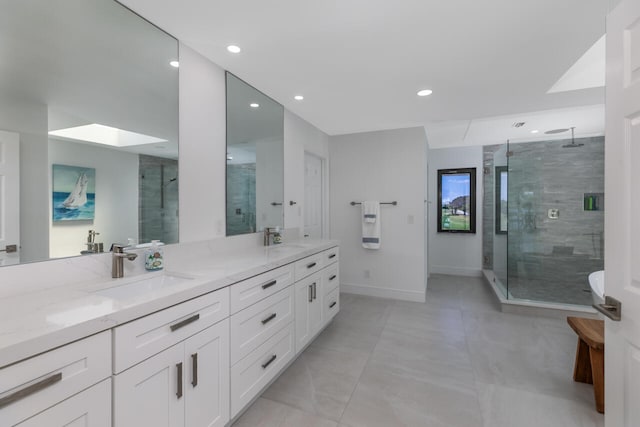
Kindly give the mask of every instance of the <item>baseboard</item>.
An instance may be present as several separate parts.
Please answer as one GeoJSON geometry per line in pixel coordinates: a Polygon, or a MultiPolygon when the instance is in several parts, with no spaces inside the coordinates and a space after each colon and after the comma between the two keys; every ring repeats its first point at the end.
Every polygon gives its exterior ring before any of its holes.
{"type": "Polygon", "coordinates": [[[441,266],[430,266],[430,274],[437,274],[454,275],[472,277],[482,277],[482,270],[480,269],[463,268],[459,267],[441,266]]]}
{"type": "Polygon", "coordinates": [[[425,292],[412,291],[408,291],[395,289],[376,287],[364,285],[350,284],[340,283],[341,292],[346,293],[392,299],[417,302],[425,302],[425,292]]]}

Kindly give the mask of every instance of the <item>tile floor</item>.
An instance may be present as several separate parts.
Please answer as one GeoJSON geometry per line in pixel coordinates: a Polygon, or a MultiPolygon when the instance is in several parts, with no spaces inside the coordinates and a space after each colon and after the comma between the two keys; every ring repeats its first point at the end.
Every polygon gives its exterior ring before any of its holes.
{"type": "Polygon", "coordinates": [[[397,301],[341,294],[341,311],[324,331],[234,425],[234,427],[392,427],[396,426],[489,427],[587,427],[604,425],[604,417],[595,411],[591,386],[572,382],[572,375],[576,338],[563,318],[548,318],[500,313],[488,288],[480,279],[453,276],[431,275],[426,304],[397,301]]]}

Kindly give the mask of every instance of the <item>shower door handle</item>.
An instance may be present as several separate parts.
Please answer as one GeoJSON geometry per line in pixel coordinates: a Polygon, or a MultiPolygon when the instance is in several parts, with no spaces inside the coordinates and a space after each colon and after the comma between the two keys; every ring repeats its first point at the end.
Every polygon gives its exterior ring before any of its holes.
{"type": "Polygon", "coordinates": [[[621,321],[621,302],[610,296],[605,296],[605,304],[594,304],[593,306],[596,310],[604,315],[610,319],[614,321],[621,321]]]}

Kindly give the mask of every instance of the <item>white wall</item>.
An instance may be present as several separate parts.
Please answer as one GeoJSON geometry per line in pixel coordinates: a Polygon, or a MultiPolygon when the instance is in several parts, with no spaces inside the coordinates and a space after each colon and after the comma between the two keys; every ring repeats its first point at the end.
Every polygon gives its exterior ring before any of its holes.
{"type": "Polygon", "coordinates": [[[226,120],[225,87],[225,75],[224,70],[183,44],[180,44],[179,99],[179,122],[180,138],[179,161],[179,236],[180,242],[198,241],[223,236],[226,230],[225,224],[226,120]]]}
{"type": "MultiPolygon", "coordinates": [[[[304,226],[303,214],[304,204],[304,156],[305,150],[325,160],[327,173],[329,166],[329,136],[301,118],[285,109],[284,114],[284,150],[285,154],[284,185],[284,194],[285,228],[299,228],[301,233],[304,226]],[[289,201],[295,201],[296,205],[290,206],[289,201]]],[[[329,230],[329,203],[325,203],[324,211],[325,233],[329,230]]],[[[325,189],[329,188],[329,181],[328,174],[325,174],[325,189]]],[[[325,200],[328,201],[328,191],[325,200]]]]}
{"type": "Polygon", "coordinates": [[[429,256],[429,267],[430,273],[450,274],[472,276],[480,276],[482,268],[482,204],[483,196],[482,181],[483,155],[481,146],[438,149],[429,149],[429,230],[428,234],[429,256]],[[438,169],[463,168],[476,167],[476,234],[456,233],[437,233],[437,173],[438,169]]]}
{"type": "Polygon", "coordinates": [[[340,271],[342,288],[348,292],[418,301],[425,301],[426,280],[425,276],[424,183],[427,143],[424,127],[330,137],[330,156],[331,238],[340,240],[341,254],[340,271]],[[349,202],[362,200],[398,201],[398,206],[382,205],[381,210],[381,248],[377,250],[364,249],[361,244],[361,206],[351,206],[349,202]]]}
{"type": "MultiPolygon", "coordinates": [[[[104,243],[105,251],[108,251],[112,243],[127,243],[128,238],[138,239],[138,226],[139,160],[138,155],[117,150],[84,144],[51,139],[49,143],[49,171],[54,164],[95,168],[95,192],[96,196],[95,217],[93,221],[69,221],[57,222],[49,221],[50,226],[49,255],[52,258],[75,256],[88,248],[84,244],[87,240],[88,230],[92,229],[100,233],[95,241],[104,243]]],[[[51,197],[49,197],[49,212],[51,212],[51,197]]]]}

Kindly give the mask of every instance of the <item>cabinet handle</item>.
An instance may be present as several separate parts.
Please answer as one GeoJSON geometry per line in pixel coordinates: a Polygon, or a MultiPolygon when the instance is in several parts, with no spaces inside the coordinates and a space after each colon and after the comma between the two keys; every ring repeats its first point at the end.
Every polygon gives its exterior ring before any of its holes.
{"type": "Polygon", "coordinates": [[[264,325],[268,323],[275,318],[276,318],[277,314],[276,313],[272,313],[271,315],[261,321],[262,324],[264,325]]]}
{"type": "Polygon", "coordinates": [[[0,409],[22,399],[27,397],[52,385],[62,380],[62,374],[63,373],[59,372],[40,381],[15,392],[10,395],[0,399],[0,409]]]}
{"type": "Polygon", "coordinates": [[[337,276],[336,275],[332,275],[329,279],[330,281],[334,280],[337,276]]]}
{"type": "Polygon", "coordinates": [[[277,280],[273,280],[269,282],[262,285],[262,289],[264,290],[270,287],[275,285],[277,282],[277,280]]]}
{"type": "Polygon", "coordinates": [[[328,257],[329,259],[333,259],[336,255],[335,252],[334,254],[330,254],[328,257]]]}
{"type": "Polygon", "coordinates": [[[191,355],[192,363],[192,381],[191,383],[194,388],[198,385],[198,353],[195,353],[191,355]]]}
{"type": "Polygon", "coordinates": [[[268,361],[261,365],[263,369],[266,369],[277,357],[277,355],[275,354],[271,356],[271,357],[268,361]]]}
{"type": "Polygon", "coordinates": [[[176,363],[177,373],[177,388],[176,395],[179,400],[183,395],[183,388],[182,384],[183,380],[183,363],[181,362],[177,364],[176,363]]]}
{"type": "Polygon", "coordinates": [[[333,302],[329,305],[329,308],[332,308],[338,303],[335,301],[333,302]]]}
{"type": "Polygon", "coordinates": [[[311,303],[313,301],[312,286],[313,285],[309,285],[308,288],[309,292],[308,293],[308,302],[311,303]]]}
{"type": "Polygon", "coordinates": [[[317,299],[316,292],[316,283],[315,281],[312,285],[313,295],[313,300],[317,299]]]}
{"type": "Polygon", "coordinates": [[[190,317],[175,324],[170,326],[171,331],[173,332],[185,326],[198,320],[199,320],[200,316],[201,315],[197,314],[195,315],[190,317]]]}
{"type": "Polygon", "coordinates": [[[306,267],[309,269],[314,267],[318,264],[315,262],[313,262],[309,264],[308,263],[306,267]]]}

